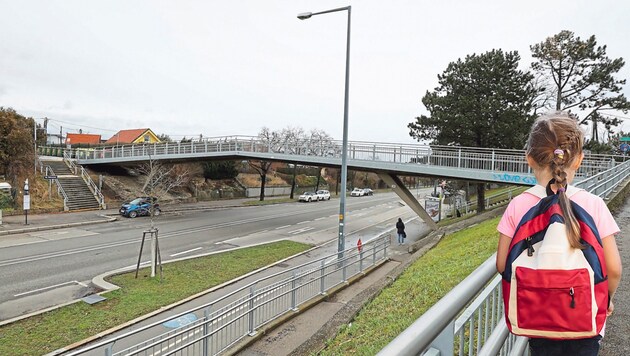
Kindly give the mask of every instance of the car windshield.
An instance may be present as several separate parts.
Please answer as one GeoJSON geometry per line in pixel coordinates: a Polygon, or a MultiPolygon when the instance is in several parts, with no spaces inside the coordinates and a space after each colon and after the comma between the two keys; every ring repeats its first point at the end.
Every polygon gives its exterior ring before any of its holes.
{"type": "Polygon", "coordinates": [[[140,198],[137,198],[133,200],[128,204],[134,205],[138,205],[144,200],[140,198]]]}
{"type": "Polygon", "coordinates": [[[312,195],[315,193],[309,192],[304,192],[303,195],[312,195]]]}

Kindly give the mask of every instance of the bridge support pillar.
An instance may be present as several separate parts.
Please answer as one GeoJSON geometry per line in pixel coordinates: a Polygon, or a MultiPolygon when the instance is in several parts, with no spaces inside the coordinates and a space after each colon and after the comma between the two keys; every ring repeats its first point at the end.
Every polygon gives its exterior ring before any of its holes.
{"type": "Polygon", "coordinates": [[[401,180],[397,176],[393,174],[383,173],[378,173],[379,177],[422,219],[432,230],[436,230],[438,227],[437,225],[429,215],[424,208],[412,193],[406,188],[401,180]]]}

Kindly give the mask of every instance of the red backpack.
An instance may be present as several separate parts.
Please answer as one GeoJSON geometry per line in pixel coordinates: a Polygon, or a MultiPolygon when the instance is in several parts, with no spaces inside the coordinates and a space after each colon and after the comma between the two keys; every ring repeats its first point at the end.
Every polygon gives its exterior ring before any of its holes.
{"type": "MultiPolygon", "coordinates": [[[[542,199],[524,215],[516,229],[510,245],[502,281],[502,287],[506,321],[509,329],[513,334],[537,338],[564,339],[576,339],[593,337],[599,334],[604,326],[608,304],[608,282],[601,239],[592,217],[576,203],[571,200],[571,207],[580,225],[582,249],[572,248],[568,241],[564,219],[559,203],[559,196],[549,189],[538,185],[525,191],[542,199]]],[[[569,197],[581,190],[570,186],[566,193],[569,197]]]]}

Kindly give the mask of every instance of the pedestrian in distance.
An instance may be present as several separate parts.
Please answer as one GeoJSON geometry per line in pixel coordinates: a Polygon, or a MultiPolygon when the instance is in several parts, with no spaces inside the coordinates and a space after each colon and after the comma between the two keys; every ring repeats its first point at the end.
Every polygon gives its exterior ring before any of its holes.
{"type": "Polygon", "coordinates": [[[598,196],[570,185],[584,157],[583,148],[584,135],[576,120],[563,112],[538,118],[532,126],[527,143],[526,158],[538,184],[511,200],[497,227],[500,234],[496,258],[497,271],[501,273],[506,323],[513,334],[529,337],[530,355],[597,355],[605,330],[605,320],[614,313],[614,297],[621,278],[622,266],[615,236],[620,230],[604,201],[598,196]]]}
{"type": "Polygon", "coordinates": [[[404,239],[406,238],[405,227],[404,223],[402,222],[401,218],[398,218],[396,225],[398,240],[398,244],[400,245],[404,244],[404,239]]]}

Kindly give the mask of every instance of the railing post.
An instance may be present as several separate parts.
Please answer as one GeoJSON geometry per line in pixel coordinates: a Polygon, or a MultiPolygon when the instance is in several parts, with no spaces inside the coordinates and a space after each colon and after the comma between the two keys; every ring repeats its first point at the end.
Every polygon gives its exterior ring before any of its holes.
{"type": "Polygon", "coordinates": [[[376,160],[376,144],[374,144],[373,147],[373,156],[372,160],[376,160]]]}
{"type": "Polygon", "coordinates": [[[205,139],[204,144],[205,150],[204,148],[204,153],[207,153],[208,151],[208,139],[205,139]]]}
{"type": "Polygon", "coordinates": [[[396,162],[396,148],[394,148],[393,157],[393,162],[396,162]]]}
{"type": "Polygon", "coordinates": [[[461,168],[461,156],[462,150],[460,149],[462,148],[458,149],[458,163],[457,167],[460,168],[461,168]]]}
{"type": "Polygon", "coordinates": [[[180,154],[181,148],[181,141],[178,141],[177,146],[177,154],[180,154]]]}
{"type": "Polygon", "coordinates": [[[255,329],[254,316],[254,311],[255,311],[254,307],[255,285],[250,286],[250,293],[248,306],[249,310],[248,312],[249,318],[249,336],[254,336],[256,333],[255,329]]]}
{"type": "Polygon", "coordinates": [[[344,257],[342,261],[342,282],[346,283],[347,281],[347,275],[346,258],[348,257],[344,257]]]}
{"type": "Polygon", "coordinates": [[[105,356],[112,356],[113,352],[112,353],[113,345],[114,344],[110,344],[106,346],[104,352],[105,356]]]}
{"type": "Polygon", "coordinates": [[[191,137],[191,153],[194,153],[194,141],[191,137]]]}
{"type": "Polygon", "coordinates": [[[325,260],[322,260],[321,262],[320,277],[320,294],[324,295],[325,293],[325,260]]]}
{"type": "Polygon", "coordinates": [[[494,171],[495,163],[495,152],[493,148],[492,153],[492,155],[491,170],[494,171]]]}
{"type": "Polygon", "coordinates": [[[210,307],[208,307],[204,309],[204,319],[205,321],[203,325],[203,337],[202,346],[203,350],[201,355],[206,356],[208,355],[208,337],[209,339],[208,330],[208,324],[210,320],[210,307]]]}
{"type": "Polygon", "coordinates": [[[376,253],[377,247],[378,245],[377,240],[375,240],[373,246],[372,262],[372,266],[375,266],[376,260],[376,253]]]}
{"type": "Polygon", "coordinates": [[[132,145],[131,148],[131,156],[134,157],[135,155],[135,145],[132,145]]]}
{"type": "Polygon", "coordinates": [[[293,311],[297,311],[296,302],[296,279],[297,275],[296,270],[293,270],[292,276],[291,287],[291,308],[293,311]]]}
{"type": "Polygon", "coordinates": [[[363,271],[363,248],[361,248],[359,252],[359,272],[362,273],[363,271]]]}

